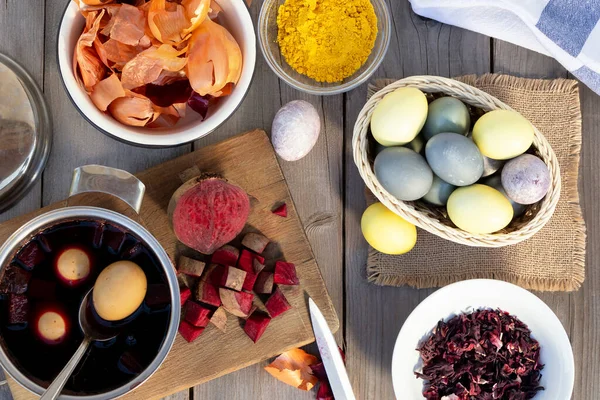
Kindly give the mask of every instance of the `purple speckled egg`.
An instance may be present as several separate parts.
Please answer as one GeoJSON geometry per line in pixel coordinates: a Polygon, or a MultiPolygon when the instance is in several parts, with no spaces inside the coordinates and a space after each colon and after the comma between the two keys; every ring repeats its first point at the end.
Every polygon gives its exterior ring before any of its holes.
{"type": "Polygon", "coordinates": [[[283,159],[287,161],[295,161],[300,159],[307,155],[314,146],[318,139],[321,125],[319,114],[313,105],[303,100],[294,100],[284,105],[276,114],[272,124],[272,133],[271,137],[272,143],[277,154],[283,159]]]}
{"type": "Polygon", "coordinates": [[[549,190],[551,177],[548,169],[545,163],[537,157],[530,154],[524,154],[507,162],[504,167],[501,174],[501,179],[502,185],[508,197],[519,204],[532,204],[537,202],[543,198],[549,190]]]}

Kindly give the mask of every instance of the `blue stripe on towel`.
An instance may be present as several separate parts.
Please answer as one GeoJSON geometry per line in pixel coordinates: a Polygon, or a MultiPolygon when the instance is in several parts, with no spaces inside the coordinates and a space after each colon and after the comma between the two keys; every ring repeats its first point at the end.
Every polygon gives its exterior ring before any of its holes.
{"type": "Polygon", "coordinates": [[[572,56],[577,57],[591,32],[600,19],[600,0],[550,0],[544,9],[536,26],[543,33],[550,39],[572,56]]]}
{"type": "Polygon", "coordinates": [[[596,92],[600,94],[600,75],[592,70],[586,66],[584,66],[572,72],[572,74],[582,81],[589,87],[596,92]]]}

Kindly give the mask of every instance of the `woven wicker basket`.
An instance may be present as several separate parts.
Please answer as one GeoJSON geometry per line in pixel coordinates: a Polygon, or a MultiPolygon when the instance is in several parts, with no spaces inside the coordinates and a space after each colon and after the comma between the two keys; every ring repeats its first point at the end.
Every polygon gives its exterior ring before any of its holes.
{"type": "Polygon", "coordinates": [[[472,234],[457,228],[449,219],[445,208],[433,206],[423,201],[407,202],[399,200],[386,191],[378,181],[374,173],[371,152],[374,142],[370,133],[370,123],[372,114],[376,106],[385,95],[401,87],[414,87],[427,94],[429,101],[440,95],[451,96],[459,99],[469,106],[473,121],[485,112],[497,109],[513,110],[509,106],[492,96],[476,88],[452,79],[434,76],[414,76],[396,81],[373,95],[365,105],[359,114],[354,128],[353,141],[353,156],[360,173],[367,186],[376,197],[393,212],[426,231],[448,240],[469,246],[484,247],[500,247],[518,243],[532,236],[544,226],[551,217],[559,199],[561,188],[560,170],[557,158],[545,137],[534,127],[535,135],[531,152],[541,158],[547,165],[551,175],[551,186],[546,196],[539,202],[529,206],[523,215],[514,219],[504,230],[491,234],[472,234]]]}

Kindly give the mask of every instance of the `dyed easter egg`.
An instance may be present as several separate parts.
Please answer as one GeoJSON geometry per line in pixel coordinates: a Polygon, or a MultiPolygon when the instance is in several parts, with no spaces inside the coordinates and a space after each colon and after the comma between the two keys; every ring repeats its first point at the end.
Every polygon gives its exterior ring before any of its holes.
{"type": "Polygon", "coordinates": [[[481,152],[485,156],[497,160],[507,160],[519,156],[529,149],[533,142],[534,134],[533,127],[529,121],[520,114],[514,111],[504,110],[494,110],[483,115],[475,124],[473,128],[473,139],[481,152]]]}
{"type": "Polygon", "coordinates": [[[416,243],[417,237],[416,227],[405,220],[388,209],[381,203],[374,203],[365,210],[361,219],[361,228],[363,235],[371,247],[382,253],[396,255],[405,253],[411,250],[416,243]]]}
{"type": "Polygon", "coordinates": [[[461,229],[470,233],[484,234],[496,232],[506,227],[511,221],[513,217],[513,209],[507,198],[497,190],[486,185],[478,184],[457,188],[449,197],[447,205],[448,216],[455,225],[461,229]]]}
{"type": "Polygon", "coordinates": [[[416,200],[422,197],[428,192],[431,187],[433,178],[433,173],[424,158],[420,155],[412,150],[402,147],[389,147],[381,152],[375,159],[374,166],[374,172],[381,185],[392,195],[400,200],[409,201],[416,200]]]}
{"type": "Polygon", "coordinates": [[[438,134],[444,132],[450,132],[465,135],[468,133],[470,126],[470,116],[466,105],[458,99],[451,97],[442,97],[435,100],[429,104],[428,115],[424,126],[421,132],[426,141],[438,134]]]}
{"type": "Polygon", "coordinates": [[[537,157],[530,154],[524,154],[516,158],[507,162],[502,171],[501,176],[502,184],[509,198],[520,204],[532,204],[537,202],[543,198],[549,190],[551,178],[550,173],[545,163],[537,157]]]}
{"type": "Polygon", "coordinates": [[[448,199],[451,194],[457,187],[442,180],[438,176],[434,175],[432,184],[431,188],[422,199],[434,205],[442,206],[446,205],[448,199]]]}
{"type": "Polygon", "coordinates": [[[409,87],[405,87],[396,90],[384,96],[375,108],[372,115],[370,124],[372,134],[376,141],[385,146],[393,146],[402,145],[411,142],[417,135],[423,126],[427,117],[428,104],[425,95],[418,89],[409,87]]]}
{"type": "Polygon", "coordinates": [[[443,180],[455,186],[466,186],[474,183],[481,178],[483,171],[483,158],[476,145],[468,138],[462,135],[454,133],[440,133],[431,138],[427,143],[425,151],[427,160],[433,172],[443,180]]]}

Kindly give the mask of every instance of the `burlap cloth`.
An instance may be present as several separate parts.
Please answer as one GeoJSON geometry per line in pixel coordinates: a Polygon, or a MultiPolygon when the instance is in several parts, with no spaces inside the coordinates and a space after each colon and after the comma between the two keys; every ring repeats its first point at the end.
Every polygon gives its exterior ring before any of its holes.
{"type": "MultiPolygon", "coordinates": [[[[400,256],[390,256],[370,249],[367,266],[368,280],[376,284],[396,286],[407,285],[419,288],[438,287],[462,280],[477,278],[490,278],[508,281],[528,289],[544,291],[573,291],[578,289],[584,280],[585,248],[586,233],[577,191],[579,159],[581,144],[581,115],[577,81],[564,79],[550,80],[534,80],[502,75],[489,74],[479,77],[467,76],[455,78],[476,87],[496,97],[524,115],[546,136],[556,154],[561,168],[562,187],[561,196],[553,216],[546,226],[530,239],[515,245],[498,248],[485,248],[469,247],[442,239],[419,228],[416,247],[408,253],[400,256]]],[[[369,86],[369,97],[374,93],[394,80],[378,80],[369,86]]],[[[375,198],[368,193],[368,202],[372,203],[375,198]]]]}

